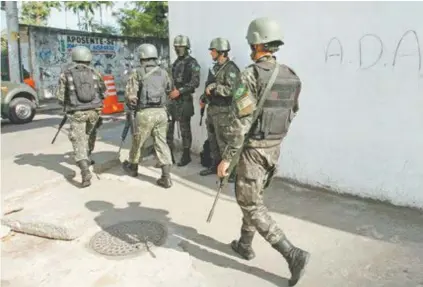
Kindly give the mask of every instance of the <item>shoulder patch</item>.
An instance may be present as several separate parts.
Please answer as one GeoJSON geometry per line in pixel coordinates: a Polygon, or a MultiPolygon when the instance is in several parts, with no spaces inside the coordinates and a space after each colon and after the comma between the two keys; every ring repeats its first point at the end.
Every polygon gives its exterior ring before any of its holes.
{"type": "Polygon", "coordinates": [[[200,67],[197,65],[196,64],[193,68],[194,71],[200,71],[200,67]]]}
{"type": "Polygon", "coordinates": [[[230,72],[229,75],[229,77],[234,78],[236,77],[236,74],[234,72],[230,72]]]}
{"type": "Polygon", "coordinates": [[[236,91],[234,96],[235,100],[240,98],[245,94],[246,90],[246,88],[244,84],[241,84],[237,90],[236,91]]]}

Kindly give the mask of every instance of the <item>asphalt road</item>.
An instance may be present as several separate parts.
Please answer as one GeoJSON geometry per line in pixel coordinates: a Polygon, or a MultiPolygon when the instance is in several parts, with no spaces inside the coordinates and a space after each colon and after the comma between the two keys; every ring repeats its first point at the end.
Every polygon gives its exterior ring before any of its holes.
{"type": "MultiPolygon", "coordinates": [[[[1,120],[1,160],[25,153],[31,153],[35,151],[45,149],[46,147],[51,145],[51,141],[53,138],[62,119],[63,115],[60,110],[56,111],[39,112],[31,123],[20,125],[16,125],[7,120],[1,120]]],[[[124,119],[123,114],[116,114],[104,116],[104,125],[100,128],[105,129],[110,127],[124,119]]],[[[58,145],[62,143],[69,142],[67,135],[69,125],[66,123],[61,132],[56,139],[55,145],[58,145]]]]}

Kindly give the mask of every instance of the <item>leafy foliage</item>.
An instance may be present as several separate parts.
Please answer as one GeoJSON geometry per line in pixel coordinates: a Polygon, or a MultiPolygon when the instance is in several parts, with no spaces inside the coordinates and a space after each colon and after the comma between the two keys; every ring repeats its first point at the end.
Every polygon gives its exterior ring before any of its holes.
{"type": "Polygon", "coordinates": [[[5,30],[1,32],[1,54],[2,56],[7,55],[8,51],[8,43],[7,34],[5,30]]]}
{"type": "Polygon", "coordinates": [[[118,10],[113,13],[120,27],[120,29],[110,25],[103,25],[101,19],[100,23],[94,21],[94,16],[99,10],[102,17],[102,7],[114,7],[114,1],[38,1],[40,2],[32,1],[23,1],[21,11],[21,23],[30,25],[45,26],[51,13],[53,8],[60,11],[63,7],[77,15],[78,19],[78,26],[81,30],[93,32],[97,32],[117,35],[121,33],[122,35],[135,37],[152,36],[164,38],[168,37],[168,1],[139,1],[127,2],[124,8],[118,10]]]}
{"type": "Polygon", "coordinates": [[[92,27],[92,31],[95,32],[107,34],[116,35],[120,35],[120,29],[111,25],[103,25],[99,23],[95,22],[93,22],[92,27]]]}
{"type": "Polygon", "coordinates": [[[164,38],[168,36],[168,21],[167,17],[168,9],[168,5],[167,1],[139,1],[135,2],[126,3],[125,8],[119,10],[113,14],[122,29],[122,35],[139,37],[146,36],[155,36],[164,38]]]}
{"type": "MultiPolygon", "coordinates": [[[[94,28],[98,28],[103,25],[101,25],[94,22],[94,15],[97,9],[101,9],[102,6],[109,7],[113,7],[114,4],[113,1],[65,1],[64,4],[66,8],[74,12],[78,17],[78,25],[80,29],[87,31],[94,31],[93,27],[94,28]],[[81,18],[80,12],[84,14],[81,18]]],[[[102,27],[107,29],[107,25],[102,27]]]]}
{"type": "Polygon", "coordinates": [[[43,26],[47,25],[48,19],[50,15],[53,8],[54,8],[60,11],[61,9],[61,3],[58,1],[48,1],[44,2],[33,1],[29,2],[25,0],[22,4],[20,22],[23,24],[32,25],[43,26]]]}

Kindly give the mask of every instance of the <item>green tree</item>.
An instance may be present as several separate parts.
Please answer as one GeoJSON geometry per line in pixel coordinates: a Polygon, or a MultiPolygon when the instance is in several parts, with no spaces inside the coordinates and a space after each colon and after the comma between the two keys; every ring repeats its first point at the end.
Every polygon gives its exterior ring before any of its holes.
{"type": "Polygon", "coordinates": [[[60,11],[61,9],[61,3],[58,1],[47,1],[43,2],[33,1],[29,2],[24,0],[21,7],[21,13],[20,22],[23,24],[41,26],[47,25],[48,19],[50,15],[53,8],[54,8],[60,11]]]}
{"type": "Polygon", "coordinates": [[[8,53],[8,42],[6,29],[5,31],[4,29],[1,33],[1,52],[2,56],[8,53]]]}
{"type": "Polygon", "coordinates": [[[114,4],[113,1],[65,1],[64,4],[66,8],[72,11],[77,15],[78,19],[78,25],[80,29],[87,31],[93,31],[93,26],[95,26],[94,19],[95,10],[100,9],[104,6],[105,7],[113,7],[114,4]],[[80,12],[84,15],[81,17],[80,12]]]}
{"type": "Polygon", "coordinates": [[[2,31],[1,32],[1,80],[4,81],[8,81],[10,80],[9,75],[8,53],[8,45],[7,32],[8,31],[4,30],[2,31]]]}
{"type": "Polygon", "coordinates": [[[168,1],[138,1],[136,2],[132,2],[125,4],[125,8],[120,9],[113,14],[120,26],[123,35],[140,37],[145,36],[168,37],[168,21],[167,17],[168,9],[168,1]]]}
{"type": "Polygon", "coordinates": [[[92,31],[95,32],[101,33],[114,35],[118,35],[120,34],[120,30],[118,28],[111,25],[107,25],[95,22],[93,22],[92,27],[92,31]]]}

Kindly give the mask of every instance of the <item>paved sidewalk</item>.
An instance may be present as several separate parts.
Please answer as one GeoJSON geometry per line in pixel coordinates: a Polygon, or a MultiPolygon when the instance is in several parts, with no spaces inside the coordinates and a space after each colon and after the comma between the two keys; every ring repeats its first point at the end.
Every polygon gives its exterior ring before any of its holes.
{"type": "MultiPolygon", "coordinates": [[[[75,174],[79,174],[79,170],[74,161],[71,143],[67,139],[68,128],[64,127],[54,145],[49,143],[50,138],[42,137],[46,143],[43,149],[25,153],[17,154],[7,158],[2,158],[2,181],[1,185],[2,193],[2,200],[43,187],[44,185],[53,184],[66,179],[73,178],[75,174]]],[[[119,163],[118,162],[117,152],[121,141],[120,136],[123,129],[123,121],[121,120],[115,123],[109,123],[107,128],[100,128],[98,138],[93,155],[93,158],[96,162],[94,169],[97,173],[119,163]]],[[[130,148],[131,136],[129,133],[123,146],[120,158],[123,160],[127,158],[128,150],[130,148]]],[[[152,141],[151,139],[146,142],[146,147],[151,147],[152,141]]]]}
{"type": "MultiPolygon", "coordinates": [[[[140,169],[141,177],[133,178],[124,175],[120,167],[113,168],[94,179],[93,185],[86,189],[79,189],[66,180],[28,193],[20,198],[15,198],[25,209],[5,217],[10,219],[39,221],[60,226],[78,234],[78,238],[72,241],[58,241],[20,234],[7,237],[2,244],[2,280],[10,286],[87,286],[213,286],[248,287],[287,286],[288,270],[284,259],[258,235],[253,242],[258,257],[251,261],[242,260],[231,251],[228,243],[239,235],[241,215],[230,186],[218,203],[212,223],[206,224],[206,218],[215,194],[216,180],[215,176],[201,177],[197,174],[200,169],[198,158],[194,158],[194,162],[186,167],[173,169],[174,187],[168,190],[162,189],[154,183],[161,171],[154,168],[154,160],[145,161],[140,169]],[[147,253],[129,259],[113,260],[98,254],[89,248],[90,241],[96,233],[116,223],[132,220],[154,220],[166,226],[168,233],[165,245],[151,249],[156,258],[147,253]]],[[[293,243],[311,252],[312,256],[307,272],[298,286],[333,287],[346,286],[423,287],[423,216],[421,212],[353,199],[292,186],[277,179],[266,193],[266,201],[272,216],[280,225],[293,243]]]]}

